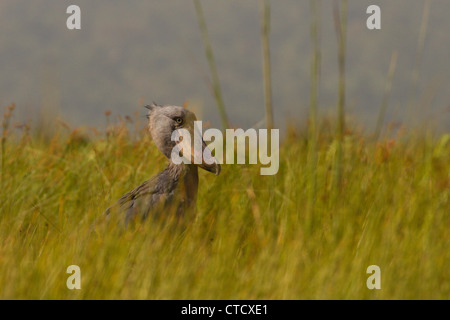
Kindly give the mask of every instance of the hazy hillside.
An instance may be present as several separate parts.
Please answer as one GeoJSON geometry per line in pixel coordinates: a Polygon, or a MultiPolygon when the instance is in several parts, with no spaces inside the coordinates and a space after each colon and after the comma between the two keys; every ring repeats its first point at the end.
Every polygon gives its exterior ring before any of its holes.
{"type": "MultiPolygon", "coordinates": [[[[66,9],[69,3],[49,0],[2,0],[0,4],[0,108],[15,102],[22,117],[35,117],[40,107],[58,114],[73,124],[100,124],[104,122],[104,111],[110,109],[116,114],[131,114],[137,111],[142,103],[154,100],[161,103],[182,104],[186,99],[204,109],[203,118],[211,120],[214,126],[220,126],[215,105],[205,81],[208,71],[193,3],[187,0],[145,1],[78,0],[72,2],[82,8],[82,30],[76,31],[66,29],[66,9]]],[[[448,128],[450,121],[449,105],[450,77],[449,53],[450,1],[432,1],[419,78],[419,90],[412,90],[411,80],[424,4],[422,0],[376,1],[349,0],[349,11],[347,71],[348,79],[348,110],[371,129],[380,105],[391,54],[398,49],[398,63],[389,106],[390,114],[398,109],[397,119],[407,122],[426,119],[439,122],[442,128],[448,128]],[[366,6],[377,3],[382,7],[382,31],[369,31],[366,27],[366,6]],[[417,104],[416,108],[406,107],[412,99],[417,104]]],[[[202,1],[222,84],[226,106],[233,124],[237,126],[249,126],[263,119],[263,95],[258,0],[232,1],[202,1]]],[[[303,0],[272,1],[272,21],[271,44],[275,117],[278,126],[282,126],[287,118],[303,123],[308,104],[310,58],[309,19],[309,1],[303,0]]],[[[337,77],[336,58],[336,40],[332,16],[332,0],[323,2],[323,56],[321,92],[321,109],[324,114],[334,111],[337,77]]]]}

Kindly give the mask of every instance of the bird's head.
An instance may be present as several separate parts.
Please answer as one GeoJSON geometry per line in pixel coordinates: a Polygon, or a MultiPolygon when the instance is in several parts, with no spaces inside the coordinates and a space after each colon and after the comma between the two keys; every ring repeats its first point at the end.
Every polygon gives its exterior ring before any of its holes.
{"type": "MultiPolygon", "coordinates": [[[[171,158],[172,151],[176,144],[181,144],[181,150],[191,150],[190,155],[190,163],[195,164],[195,160],[201,159],[201,163],[197,164],[200,167],[217,175],[220,173],[220,164],[212,155],[202,138],[201,155],[200,150],[194,149],[194,132],[199,130],[193,124],[197,120],[194,113],[182,107],[169,105],[161,106],[154,104],[145,106],[149,111],[147,116],[148,120],[149,130],[153,140],[158,148],[167,158],[171,158]],[[189,132],[191,139],[190,145],[187,140],[182,139],[178,142],[172,141],[172,135],[175,131],[185,129],[189,132]],[[205,153],[206,148],[209,152],[205,153]]],[[[202,137],[202,132],[197,132],[198,137],[202,137]]]]}

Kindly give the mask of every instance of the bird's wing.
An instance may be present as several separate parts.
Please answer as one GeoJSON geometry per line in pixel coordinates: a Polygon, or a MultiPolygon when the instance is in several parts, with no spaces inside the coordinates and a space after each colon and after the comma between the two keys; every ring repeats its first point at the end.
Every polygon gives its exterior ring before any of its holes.
{"type": "Polygon", "coordinates": [[[146,181],[131,191],[122,196],[115,204],[108,208],[105,212],[108,216],[112,212],[125,213],[125,222],[126,224],[132,219],[140,215],[142,219],[147,216],[150,210],[157,205],[162,195],[161,189],[158,183],[158,176],[156,176],[146,181]]]}
{"type": "Polygon", "coordinates": [[[122,196],[118,201],[118,205],[122,206],[131,201],[135,200],[140,197],[151,195],[157,193],[158,193],[158,187],[157,189],[156,179],[151,179],[146,181],[140,185],[136,188],[122,196]]]}

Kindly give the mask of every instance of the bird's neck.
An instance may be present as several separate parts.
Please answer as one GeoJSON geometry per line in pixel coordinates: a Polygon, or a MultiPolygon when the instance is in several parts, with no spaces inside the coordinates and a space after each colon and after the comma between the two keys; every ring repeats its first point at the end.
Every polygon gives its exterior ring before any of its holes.
{"type": "Polygon", "coordinates": [[[192,164],[188,164],[187,166],[186,164],[186,173],[184,177],[184,181],[186,197],[188,201],[188,206],[190,206],[195,205],[197,197],[198,187],[198,168],[197,166],[192,164]]]}
{"type": "Polygon", "coordinates": [[[181,193],[185,199],[187,206],[191,206],[195,205],[197,196],[198,188],[198,180],[199,182],[198,173],[198,167],[193,164],[185,164],[183,163],[179,164],[175,164],[172,162],[170,162],[168,168],[168,169],[173,175],[178,184],[177,187],[181,189],[181,193]]]}

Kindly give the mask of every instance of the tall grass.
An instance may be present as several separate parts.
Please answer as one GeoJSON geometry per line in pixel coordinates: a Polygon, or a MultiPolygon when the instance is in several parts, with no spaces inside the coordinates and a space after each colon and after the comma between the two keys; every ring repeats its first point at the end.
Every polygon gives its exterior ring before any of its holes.
{"type": "Polygon", "coordinates": [[[343,145],[343,187],[339,201],[333,196],[332,173],[329,169],[334,166],[335,136],[326,123],[320,126],[317,147],[317,200],[313,205],[317,223],[311,228],[307,212],[309,176],[305,169],[308,158],[308,147],[302,135],[291,133],[280,149],[280,170],[275,177],[260,176],[258,165],[225,165],[220,177],[201,171],[197,214],[195,220],[182,226],[149,220],[135,228],[125,229],[101,225],[92,232],[92,223],[121,195],[165,167],[165,161],[145,132],[133,133],[123,124],[111,125],[107,134],[99,130],[75,130],[66,133],[61,127],[51,140],[38,140],[35,135],[16,129],[14,143],[6,144],[5,168],[0,206],[0,298],[75,299],[115,298],[120,299],[241,299],[358,298],[367,299],[390,298],[431,298],[448,299],[450,292],[448,268],[449,250],[448,214],[450,189],[450,135],[433,138],[410,132],[392,141],[381,140],[378,145],[356,133],[346,135],[343,145]],[[381,267],[382,289],[373,291],[366,288],[366,268],[373,263],[381,267]],[[74,264],[81,268],[81,290],[68,290],[66,268],[74,264]],[[266,189],[268,179],[273,179],[273,188],[266,189]]]}

